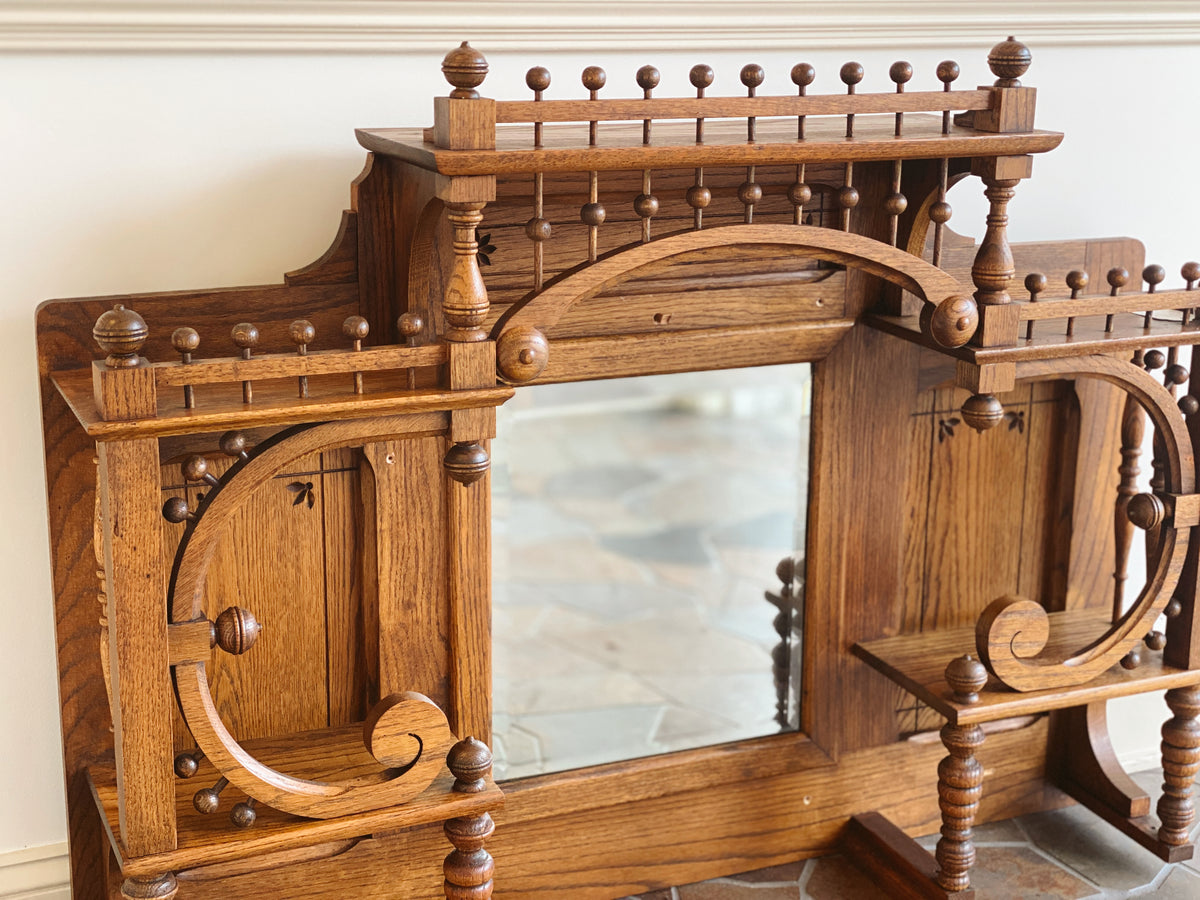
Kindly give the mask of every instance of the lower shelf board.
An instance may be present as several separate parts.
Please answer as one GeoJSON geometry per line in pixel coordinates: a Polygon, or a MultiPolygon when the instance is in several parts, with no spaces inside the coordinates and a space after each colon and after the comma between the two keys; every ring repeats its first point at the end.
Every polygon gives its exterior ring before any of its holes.
{"type": "Polygon", "coordinates": [[[854,861],[867,869],[874,881],[887,891],[888,896],[905,900],[973,900],[976,892],[972,889],[956,892],[947,892],[936,883],[938,865],[933,856],[888,819],[876,811],[852,816],[843,837],[843,847],[854,861]]]}
{"type": "MultiPolygon", "coordinates": [[[[445,769],[425,791],[405,804],[331,819],[307,819],[260,805],[256,806],[257,819],[251,827],[243,829],[230,822],[229,811],[247,796],[231,785],[222,790],[220,808],[211,814],[200,814],[193,805],[194,793],[215,783],[220,776],[207,761],[202,761],[194,777],[176,780],[177,845],[175,850],[138,857],[128,857],[120,840],[118,793],[114,764],[94,765],[87,770],[89,784],[123,876],[152,876],[199,867],[230,863],[261,855],[315,847],[464,816],[472,816],[498,809],[503,805],[503,794],[489,776],[486,789],[474,794],[454,793],[454,776],[445,769]]],[[[342,758],[346,765],[339,773],[324,765],[319,773],[302,764],[289,768],[288,758],[311,761],[319,755],[312,752],[326,742],[331,746],[346,747],[352,734],[362,734],[359,724],[278,738],[244,742],[243,747],[267,764],[300,777],[351,778],[361,774],[365,765],[379,766],[363,750],[360,758],[342,758]]]]}
{"type": "MultiPolygon", "coordinates": [[[[976,704],[966,705],[953,701],[944,674],[948,662],[965,654],[976,654],[975,627],[971,625],[885,638],[855,644],[852,652],[946,718],[951,724],[971,725],[1146,692],[1200,684],[1200,670],[1179,669],[1163,664],[1161,654],[1151,654],[1143,664],[1131,671],[1116,665],[1083,685],[1018,693],[990,677],[976,704]]],[[[1050,613],[1051,640],[1064,646],[1081,647],[1102,633],[1109,621],[1105,610],[1076,610],[1050,613]]]]}

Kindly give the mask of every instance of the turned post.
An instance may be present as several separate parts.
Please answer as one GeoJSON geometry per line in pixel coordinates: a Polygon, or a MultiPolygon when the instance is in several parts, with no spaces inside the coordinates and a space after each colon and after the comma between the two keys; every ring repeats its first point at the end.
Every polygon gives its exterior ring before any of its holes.
{"type": "MultiPolygon", "coordinates": [[[[938,792],[943,824],[935,852],[938,869],[935,879],[940,887],[949,892],[963,891],[970,887],[969,870],[974,863],[976,854],[972,838],[972,828],[982,793],[983,768],[975,755],[984,742],[983,730],[977,725],[964,726],[948,722],[941,730],[941,739],[949,754],[940,764],[938,770],[938,792]]],[[[945,677],[954,701],[967,706],[977,703],[987,680],[987,670],[969,654],[952,661],[946,668],[945,677]]]]}
{"type": "Polygon", "coordinates": [[[172,900],[176,897],[178,890],[177,880],[173,874],[169,873],[155,878],[134,877],[126,879],[121,886],[121,900],[172,900]]]}
{"type": "MultiPolygon", "coordinates": [[[[1118,468],[1119,479],[1114,515],[1114,529],[1115,557],[1112,614],[1113,622],[1118,621],[1123,612],[1125,583],[1127,579],[1128,561],[1132,545],[1134,527],[1128,516],[1129,501],[1138,493],[1137,479],[1140,474],[1139,461],[1144,434],[1145,420],[1141,404],[1131,395],[1126,397],[1121,420],[1121,462],[1118,468]]],[[[1134,356],[1134,365],[1140,365],[1142,354],[1139,349],[1134,356]]]]}
{"type": "Polygon", "coordinates": [[[1195,820],[1194,781],[1200,770],[1200,684],[1187,687],[1167,690],[1165,700],[1173,715],[1162,727],[1162,760],[1164,775],[1163,794],[1157,805],[1157,814],[1162,824],[1157,835],[1161,841],[1170,845],[1188,844],[1190,829],[1195,820]]]}
{"type": "MultiPolygon", "coordinates": [[[[490,814],[484,812],[478,815],[455,818],[444,822],[444,833],[455,849],[445,858],[443,869],[445,878],[444,890],[447,900],[486,900],[492,896],[494,860],[485,848],[486,841],[494,834],[495,826],[490,814]]],[[[492,766],[492,756],[488,746],[469,736],[453,746],[447,756],[447,765],[456,779],[452,788],[456,793],[478,793],[486,789],[492,766]]]]}

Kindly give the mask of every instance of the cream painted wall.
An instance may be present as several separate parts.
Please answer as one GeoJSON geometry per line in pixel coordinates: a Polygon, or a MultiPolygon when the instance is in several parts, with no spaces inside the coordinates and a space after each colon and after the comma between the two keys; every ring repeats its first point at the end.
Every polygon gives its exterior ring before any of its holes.
{"type": "MultiPolygon", "coordinates": [[[[444,92],[436,55],[16,53],[0,57],[0,209],[0,332],[6,336],[0,363],[0,413],[8,433],[0,444],[0,565],[6,583],[0,601],[0,852],[65,840],[44,494],[32,325],[35,305],[46,298],[268,282],[321,254],[331,239],[363,155],[353,139],[354,126],[429,124],[432,94],[444,92]]],[[[1198,213],[1200,121],[1192,106],[1200,91],[1200,53],[1195,46],[1075,47],[1034,44],[1035,64],[1026,82],[1040,87],[1038,124],[1068,133],[1062,148],[1036,162],[1033,180],[1021,186],[1011,209],[1014,240],[1127,234],[1138,236],[1170,271],[1200,253],[1198,213]]],[[[635,68],[651,60],[665,73],[661,93],[685,91],[687,69],[702,58],[717,68],[719,89],[738,91],[736,72],[751,58],[765,65],[768,91],[792,91],[786,75],[798,54],[727,49],[710,52],[563,54],[493,53],[486,94],[523,98],[523,72],[534,61],[548,65],[556,77],[554,96],[579,96],[578,71],[596,61],[609,70],[609,95],[631,95],[635,68]]],[[[849,57],[865,63],[868,89],[889,89],[885,71],[897,52],[824,50],[804,55],[818,67],[818,89],[840,90],[836,68],[849,57]]],[[[1160,704],[1143,701],[1123,706],[1114,723],[1119,748],[1129,757],[1155,750],[1160,704]]],[[[938,48],[904,53],[917,66],[916,84],[932,85],[937,60],[957,57],[967,86],[988,81],[984,48],[938,48]]],[[[953,195],[956,229],[979,233],[984,207],[975,182],[953,195]]]]}

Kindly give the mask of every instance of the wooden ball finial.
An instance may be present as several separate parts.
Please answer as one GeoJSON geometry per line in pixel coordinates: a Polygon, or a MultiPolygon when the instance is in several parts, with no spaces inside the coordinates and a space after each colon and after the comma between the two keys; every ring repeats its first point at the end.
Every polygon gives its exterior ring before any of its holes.
{"type": "Polygon", "coordinates": [[[1044,292],[1048,284],[1048,280],[1044,274],[1033,272],[1027,275],[1024,280],[1024,285],[1026,289],[1030,294],[1030,299],[1036,301],[1037,296],[1044,292]]]}
{"type": "Polygon", "coordinates": [[[1085,271],[1079,270],[1071,270],[1066,277],[1066,283],[1072,292],[1072,299],[1076,298],[1079,292],[1086,288],[1089,282],[1089,276],[1085,271]]]}
{"type": "Polygon", "coordinates": [[[1157,630],[1153,630],[1144,637],[1144,642],[1147,648],[1155,652],[1162,651],[1166,645],[1166,637],[1164,633],[1157,630]]]}
{"type": "Polygon", "coordinates": [[[651,91],[659,85],[661,79],[661,75],[658,69],[652,65],[644,65],[637,70],[636,77],[636,81],[639,87],[644,91],[651,91]]]}
{"type": "Polygon", "coordinates": [[[257,814],[253,805],[248,802],[238,802],[232,809],[230,815],[230,820],[233,825],[240,829],[245,829],[254,825],[257,818],[257,814]]]}
{"type": "Polygon", "coordinates": [[[979,433],[997,426],[1004,419],[1004,409],[1002,404],[993,394],[976,394],[966,400],[963,404],[961,410],[964,422],[979,433]]]}
{"type": "Polygon", "coordinates": [[[742,67],[739,76],[741,83],[752,91],[760,87],[765,79],[765,72],[762,66],[757,64],[751,63],[742,67]]]}
{"type": "Polygon", "coordinates": [[[1165,384],[1178,386],[1184,384],[1189,378],[1189,372],[1187,368],[1175,362],[1174,364],[1168,365],[1164,373],[1164,380],[1165,384]]]}
{"type": "Polygon", "coordinates": [[[365,339],[369,335],[370,329],[368,321],[364,317],[355,315],[348,317],[344,320],[342,329],[345,336],[353,341],[360,341],[365,339]]]}
{"type": "Polygon", "coordinates": [[[508,383],[522,384],[533,380],[544,370],[548,362],[549,350],[548,341],[540,330],[533,326],[516,326],[503,332],[498,339],[496,351],[498,375],[508,383]]]}
{"type": "Polygon", "coordinates": [[[1200,399],[1190,394],[1185,394],[1178,400],[1178,407],[1181,413],[1186,417],[1191,417],[1200,411],[1200,399]]]}
{"type": "Polygon", "coordinates": [[[988,674],[986,668],[969,653],[950,661],[945,670],[944,677],[952,692],[953,701],[966,705],[977,703],[979,699],[979,692],[986,685],[988,674]]]}
{"type": "Polygon", "coordinates": [[[853,88],[862,81],[865,73],[862,65],[857,62],[851,61],[843,64],[839,72],[839,76],[842,82],[853,92],[853,88]]]}
{"type": "Polygon", "coordinates": [[[199,762],[194,754],[187,752],[181,752],[175,756],[173,763],[173,768],[175,773],[179,778],[186,779],[193,777],[198,772],[199,762]]]}
{"type": "Polygon", "coordinates": [[[804,88],[812,84],[815,79],[815,69],[811,64],[802,62],[795,65],[791,68],[790,76],[792,83],[801,88],[804,88]]]}
{"type": "Polygon", "coordinates": [[[477,441],[455,443],[448,451],[443,460],[443,465],[449,477],[463,485],[470,485],[480,480],[490,468],[490,457],[484,445],[477,441]]]}
{"type": "Polygon", "coordinates": [[[400,333],[405,339],[410,339],[416,337],[423,331],[424,325],[423,319],[417,314],[413,312],[406,312],[397,319],[397,326],[400,333]]]}
{"type": "Polygon", "coordinates": [[[236,346],[244,351],[252,349],[257,346],[259,339],[259,333],[257,327],[251,323],[237,323],[231,330],[231,338],[236,346]]]}
{"type": "Polygon", "coordinates": [[[189,520],[191,515],[186,499],[179,497],[170,497],[164,503],[162,510],[163,517],[174,524],[179,524],[189,520]]]}
{"type": "Polygon", "coordinates": [[[1152,493],[1140,493],[1129,499],[1126,509],[1126,514],[1130,522],[1137,527],[1147,531],[1154,529],[1164,521],[1166,514],[1165,505],[1161,498],[1152,493]]]}
{"type": "Polygon", "coordinates": [[[1129,271],[1123,267],[1118,266],[1109,269],[1106,275],[1106,279],[1112,290],[1114,297],[1120,289],[1125,286],[1129,278],[1129,271]]]}
{"type": "Polygon", "coordinates": [[[309,320],[299,319],[292,322],[289,327],[289,336],[292,342],[301,348],[305,347],[315,339],[315,328],[309,320]]]}
{"type": "Polygon", "coordinates": [[[698,64],[693,66],[689,72],[689,80],[692,86],[698,90],[704,90],[713,83],[715,75],[712,67],[706,64],[698,64]]]}
{"type": "Polygon", "coordinates": [[[950,60],[944,60],[938,64],[936,71],[936,76],[943,84],[948,91],[952,83],[957,80],[960,74],[960,68],[957,62],[950,60]]]}
{"type": "Polygon", "coordinates": [[[1190,261],[1184,264],[1181,268],[1181,276],[1187,284],[1187,289],[1192,290],[1196,281],[1200,280],[1200,262],[1190,261]]]}
{"type": "Polygon", "coordinates": [[[1140,644],[1135,644],[1120,661],[1121,666],[1127,670],[1134,670],[1141,666],[1145,660],[1144,652],[1140,644]]]}
{"type": "Polygon", "coordinates": [[[207,480],[208,472],[208,465],[204,456],[194,454],[187,457],[181,465],[181,473],[187,481],[196,482],[203,480],[207,480]]]}
{"type": "Polygon", "coordinates": [[[449,97],[460,99],[477,99],[479,95],[475,88],[482,84],[488,72],[488,64],[483,54],[471,47],[467,41],[463,41],[461,46],[447,53],[442,62],[442,69],[445,79],[454,88],[449,97]]]}
{"type": "Polygon", "coordinates": [[[953,211],[952,206],[946,201],[941,200],[933,202],[929,209],[929,217],[932,222],[937,225],[943,225],[951,219],[953,211]]]}
{"type": "Polygon", "coordinates": [[[925,307],[922,316],[923,325],[927,321],[927,333],[939,346],[950,348],[962,346],[970,340],[978,326],[979,316],[977,302],[967,295],[953,295],[945,299],[934,308],[925,307]]]}
{"type": "Polygon", "coordinates": [[[1012,35],[1007,40],[994,45],[988,57],[988,64],[992,74],[996,76],[995,87],[1021,87],[1019,78],[1027,72],[1032,62],[1032,55],[1028,47],[1016,40],[1012,35]]]}
{"type": "Polygon", "coordinates": [[[217,811],[220,806],[220,790],[215,787],[198,790],[193,798],[193,805],[196,810],[202,814],[209,815],[217,811]]]}
{"type": "Polygon", "coordinates": [[[537,92],[542,92],[548,89],[551,83],[551,73],[547,68],[540,66],[536,66],[529,69],[526,74],[525,83],[530,90],[537,92]]]}
{"type": "Polygon", "coordinates": [[[1153,293],[1158,284],[1162,283],[1166,276],[1166,272],[1163,266],[1156,264],[1147,265],[1143,270],[1142,275],[1143,280],[1149,285],[1149,292],[1153,293]]]}
{"type": "Polygon", "coordinates": [[[889,77],[896,85],[903,85],[910,81],[913,75],[913,67],[908,61],[897,61],[890,66],[889,71],[889,77]]]}
{"type": "Polygon", "coordinates": [[[470,736],[452,746],[447,755],[447,766],[456,779],[453,790],[460,793],[478,793],[486,788],[486,777],[491,773],[493,760],[491,752],[487,745],[470,736]]]}
{"type": "Polygon", "coordinates": [[[96,342],[107,355],[105,363],[108,368],[127,368],[139,365],[139,353],[148,336],[148,326],[139,314],[121,304],[116,304],[113,308],[101,314],[94,324],[93,337],[96,342]]]}
{"type": "Polygon", "coordinates": [[[796,565],[795,558],[790,555],[781,559],[776,567],[775,573],[781,584],[788,585],[792,584],[796,575],[796,565]]]}
{"type": "Polygon", "coordinates": [[[605,70],[598,66],[588,66],[582,71],[581,79],[583,86],[590,92],[594,93],[600,90],[605,86],[607,78],[605,70]]]}
{"type": "Polygon", "coordinates": [[[223,433],[219,441],[219,445],[223,453],[229,456],[247,459],[247,440],[242,432],[234,430],[223,433]]]}
{"type": "Polygon", "coordinates": [[[1166,356],[1159,350],[1156,349],[1148,351],[1144,356],[1143,361],[1144,368],[1148,371],[1153,371],[1163,367],[1166,362],[1166,356]]]}
{"type": "Polygon", "coordinates": [[[194,352],[198,348],[200,340],[198,332],[193,328],[184,326],[175,329],[172,333],[171,340],[173,348],[181,354],[194,352]]]}
{"type": "Polygon", "coordinates": [[[233,655],[240,655],[246,652],[255,644],[261,633],[261,626],[254,615],[247,610],[234,606],[226,609],[219,615],[215,623],[217,645],[224,651],[233,655]]]}

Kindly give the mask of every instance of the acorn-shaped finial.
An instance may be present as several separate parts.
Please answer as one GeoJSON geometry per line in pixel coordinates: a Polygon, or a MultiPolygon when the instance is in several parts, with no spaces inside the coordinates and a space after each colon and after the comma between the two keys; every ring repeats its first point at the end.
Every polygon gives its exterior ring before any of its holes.
{"type": "Polygon", "coordinates": [[[486,787],[485,779],[492,771],[492,755],[487,745],[472,737],[468,737],[453,746],[447,754],[447,766],[456,779],[453,790],[462,793],[478,793],[486,787]]]}
{"type": "Polygon", "coordinates": [[[449,97],[460,99],[477,99],[479,95],[475,88],[482,84],[488,72],[488,63],[483,54],[471,47],[466,40],[459,47],[447,53],[442,62],[443,76],[454,89],[449,97]]]}
{"type": "Polygon", "coordinates": [[[988,64],[991,71],[996,77],[995,87],[1021,87],[1019,78],[1026,73],[1032,63],[1032,55],[1028,47],[1016,40],[1012,35],[1007,40],[995,45],[988,56],[988,64]]]}
{"type": "Polygon", "coordinates": [[[117,303],[113,308],[100,315],[93,328],[93,336],[96,342],[107,355],[105,362],[108,368],[119,368],[134,367],[139,364],[139,353],[149,335],[146,323],[138,313],[117,303]]]}
{"type": "Polygon", "coordinates": [[[979,698],[978,693],[987,683],[987,670],[981,663],[970,655],[966,654],[951,661],[945,669],[944,676],[952,691],[954,701],[961,704],[968,705],[978,702],[979,698]]]}

